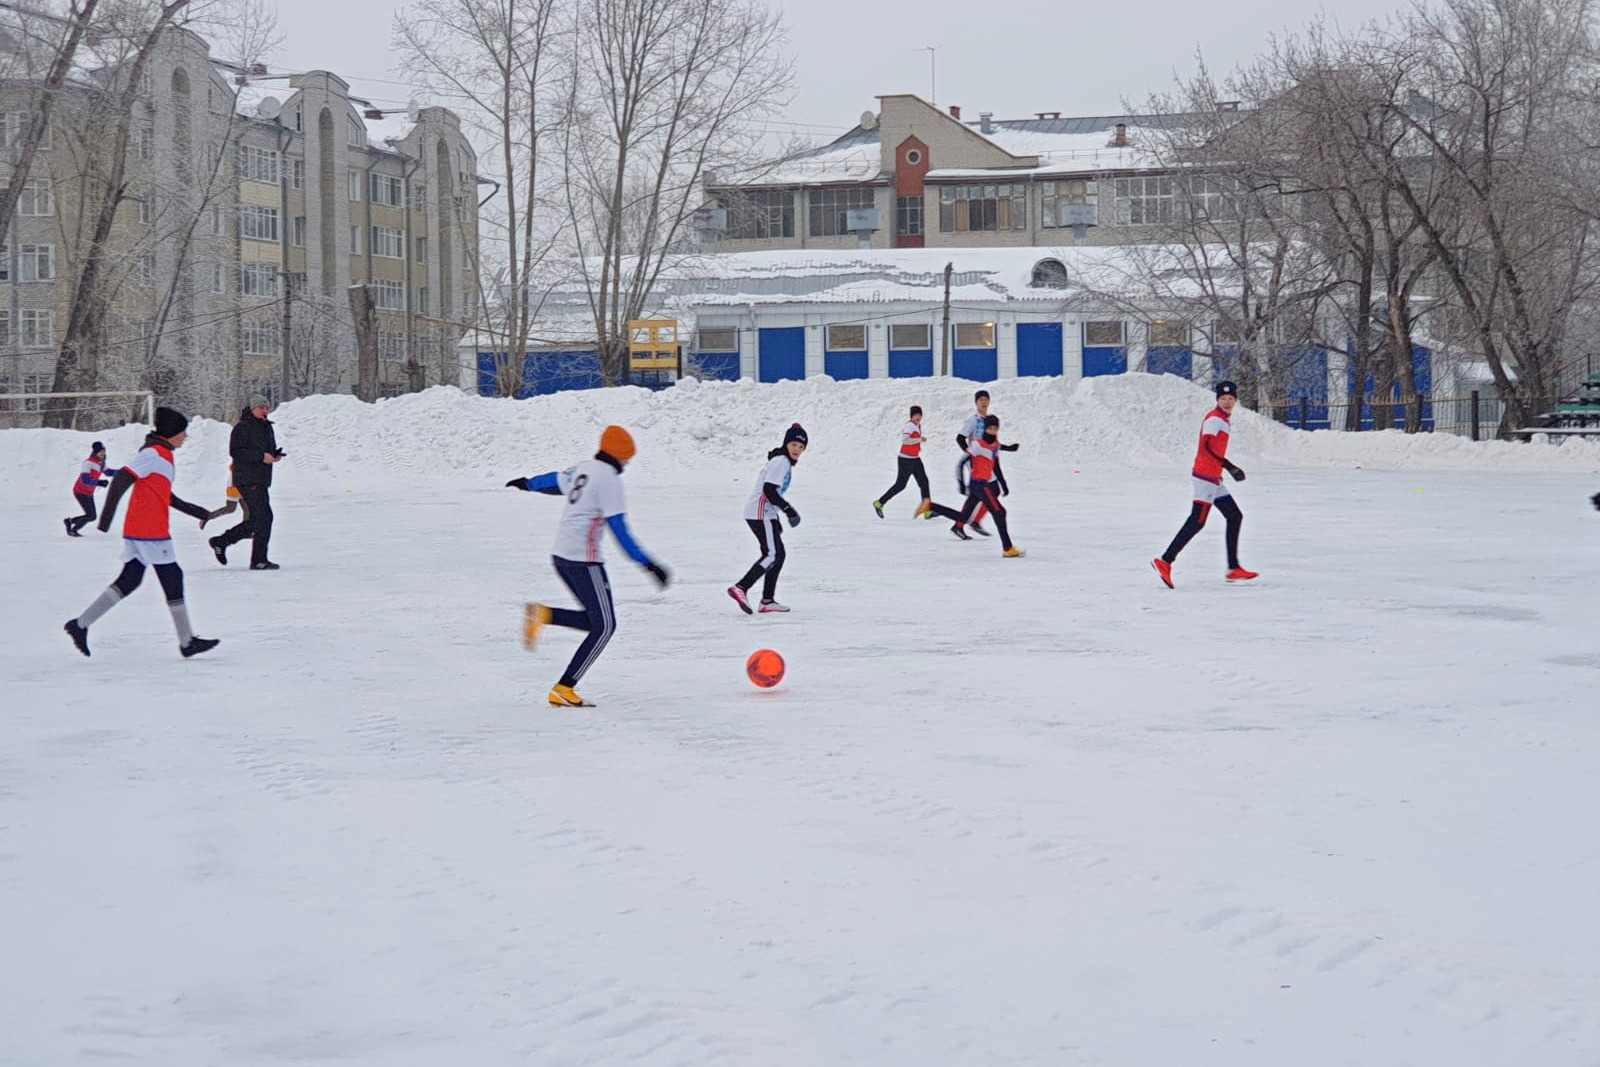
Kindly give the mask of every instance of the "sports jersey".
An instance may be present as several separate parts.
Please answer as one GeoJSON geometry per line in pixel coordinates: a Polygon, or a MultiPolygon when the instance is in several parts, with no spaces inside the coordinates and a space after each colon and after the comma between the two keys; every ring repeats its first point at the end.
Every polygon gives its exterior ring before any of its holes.
{"type": "Polygon", "coordinates": [[[608,520],[625,512],[624,492],[620,474],[612,465],[597,459],[588,459],[557,473],[557,486],[567,502],[560,521],[553,554],[559,558],[579,562],[601,563],[600,541],[608,520]]]}
{"type": "Polygon", "coordinates": [[[170,540],[169,515],[176,476],[173,452],[167,444],[153,440],[141,448],[132,461],[123,468],[136,478],[124,525],[123,537],[135,540],[170,540]]]}
{"type": "Polygon", "coordinates": [[[961,432],[967,439],[969,443],[973,440],[983,435],[985,415],[974,412],[965,422],[961,432]]]}
{"type": "Polygon", "coordinates": [[[83,462],[80,468],[79,476],[73,487],[74,493],[81,495],[92,496],[97,488],[103,472],[103,463],[92,456],[83,462]]]}
{"type": "Polygon", "coordinates": [[[998,439],[992,442],[986,441],[981,434],[968,440],[968,453],[972,458],[970,481],[994,481],[1000,446],[998,439]]]}
{"type": "Polygon", "coordinates": [[[766,496],[765,490],[767,485],[777,485],[779,495],[786,494],[790,486],[794,466],[785,450],[769,460],[758,478],[744,511],[744,517],[751,521],[764,521],[778,517],[778,510],[766,496]]]}
{"type": "Polygon", "coordinates": [[[922,431],[920,425],[913,421],[907,421],[901,432],[901,445],[899,454],[904,457],[911,458],[919,458],[923,441],[922,431]]]}
{"type": "Polygon", "coordinates": [[[1192,474],[1196,478],[1215,484],[1220,484],[1229,440],[1231,423],[1228,415],[1217,406],[1204,419],[1192,474]]]}

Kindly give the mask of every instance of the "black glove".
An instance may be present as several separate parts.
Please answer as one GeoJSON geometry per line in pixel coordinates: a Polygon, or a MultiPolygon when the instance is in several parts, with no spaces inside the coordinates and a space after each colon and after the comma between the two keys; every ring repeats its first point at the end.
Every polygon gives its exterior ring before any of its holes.
{"type": "Polygon", "coordinates": [[[660,588],[664,589],[669,586],[671,579],[671,572],[658,563],[653,562],[646,565],[644,569],[654,578],[660,588]]]}
{"type": "Polygon", "coordinates": [[[505,487],[518,489],[528,491],[528,479],[525,477],[517,477],[505,483],[505,487]]]}
{"type": "Polygon", "coordinates": [[[964,434],[958,434],[956,439],[958,446],[962,452],[966,452],[968,449],[968,440],[964,434]]]}
{"type": "Polygon", "coordinates": [[[1004,480],[1000,480],[997,482],[1000,491],[1000,495],[1005,496],[1009,496],[1009,486],[1004,480]]]}
{"type": "Polygon", "coordinates": [[[285,450],[281,449],[276,449],[269,453],[273,455],[277,458],[283,458],[287,454],[285,450]]]}
{"type": "Polygon", "coordinates": [[[801,517],[797,510],[791,507],[785,513],[788,519],[791,529],[799,526],[801,521],[801,517]]]}
{"type": "Polygon", "coordinates": [[[98,482],[98,487],[106,487],[110,484],[108,480],[104,479],[100,479],[98,482]]]}
{"type": "Polygon", "coordinates": [[[1237,482],[1242,482],[1246,480],[1245,472],[1240,468],[1234,465],[1229,465],[1227,469],[1231,477],[1237,482]]]}
{"type": "Polygon", "coordinates": [[[1600,493],[1598,493],[1590,499],[1597,510],[1600,510],[1600,493]]]}
{"type": "Polygon", "coordinates": [[[1009,444],[1004,444],[1000,446],[1000,450],[1007,452],[1018,452],[1020,445],[1017,443],[1013,443],[1009,444]]]}

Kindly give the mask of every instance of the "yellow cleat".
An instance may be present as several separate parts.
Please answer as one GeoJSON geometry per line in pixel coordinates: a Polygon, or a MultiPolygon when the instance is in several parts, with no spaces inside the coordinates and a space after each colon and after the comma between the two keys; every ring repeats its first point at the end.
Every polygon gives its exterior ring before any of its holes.
{"type": "Polygon", "coordinates": [[[539,635],[545,625],[551,621],[551,610],[541,604],[528,602],[525,606],[523,638],[525,649],[532,652],[536,647],[539,635]]]}
{"type": "Polygon", "coordinates": [[[1024,556],[1025,552],[1015,546],[1013,546],[1004,550],[1003,555],[1006,558],[1019,558],[1024,556]]]}
{"type": "Polygon", "coordinates": [[[916,509],[914,517],[920,518],[930,515],[932,510],[932,501],[924,499],[916,509]]]}
{"type": "Polygon", "coordinates": [[[586,701],[571,687],[558,684],[551,689],[548,699],[549,703],[552,707],[594,707],[592,703],[586,701]]]}

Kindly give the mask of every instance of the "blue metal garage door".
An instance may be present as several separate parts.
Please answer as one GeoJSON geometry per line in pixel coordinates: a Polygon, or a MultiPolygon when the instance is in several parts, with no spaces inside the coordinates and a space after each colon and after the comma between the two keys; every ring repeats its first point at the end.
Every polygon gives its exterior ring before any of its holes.
{"type": "Polygon", "coordinates": [[[1063,372],[1063,329],[1061,323],[1021,323],[1016,326],[1017,344],[1018,376],[1061,376],[1063,372]]]}
{"type": "Polygon", "coordinates": [[[803,327],[788,328],[763,328],[758,331],[758,347],[759,381],[766,383],[805,378],[805,344],[803,327]]]}

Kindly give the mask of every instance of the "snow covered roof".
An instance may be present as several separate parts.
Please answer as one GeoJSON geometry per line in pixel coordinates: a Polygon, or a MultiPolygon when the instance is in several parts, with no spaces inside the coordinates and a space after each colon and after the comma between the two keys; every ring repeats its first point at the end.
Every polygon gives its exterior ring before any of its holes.
{"type": "Polygon", "coordinates": [[[726,180],[714,184],[774,186],[872,182],[881,179],[880,139],[877,129],[865,130],[858,127],[842,137],[819,148],[794,154],[771,163],[748,175],[739,176],[725,175],[726,180]]]}
{"type": "Polygon", "coordinates": [[[1127,132],[1128,145],[1113,145],[1113,129],[1072,132],[1058,132],[1036,128],[1037,124],[1029,121],[1006,124],[996,124],[986,138],[1013,155],[1038,157],[1038,166],[1004,170],[964,168],[936,168],[927,173],[928,180],[992,176],[1005,174],[1048,175],[1148,168],[1157,165],[1157,159],[1143,144],[1139,127],[1129,126],[1127,132]]]}

